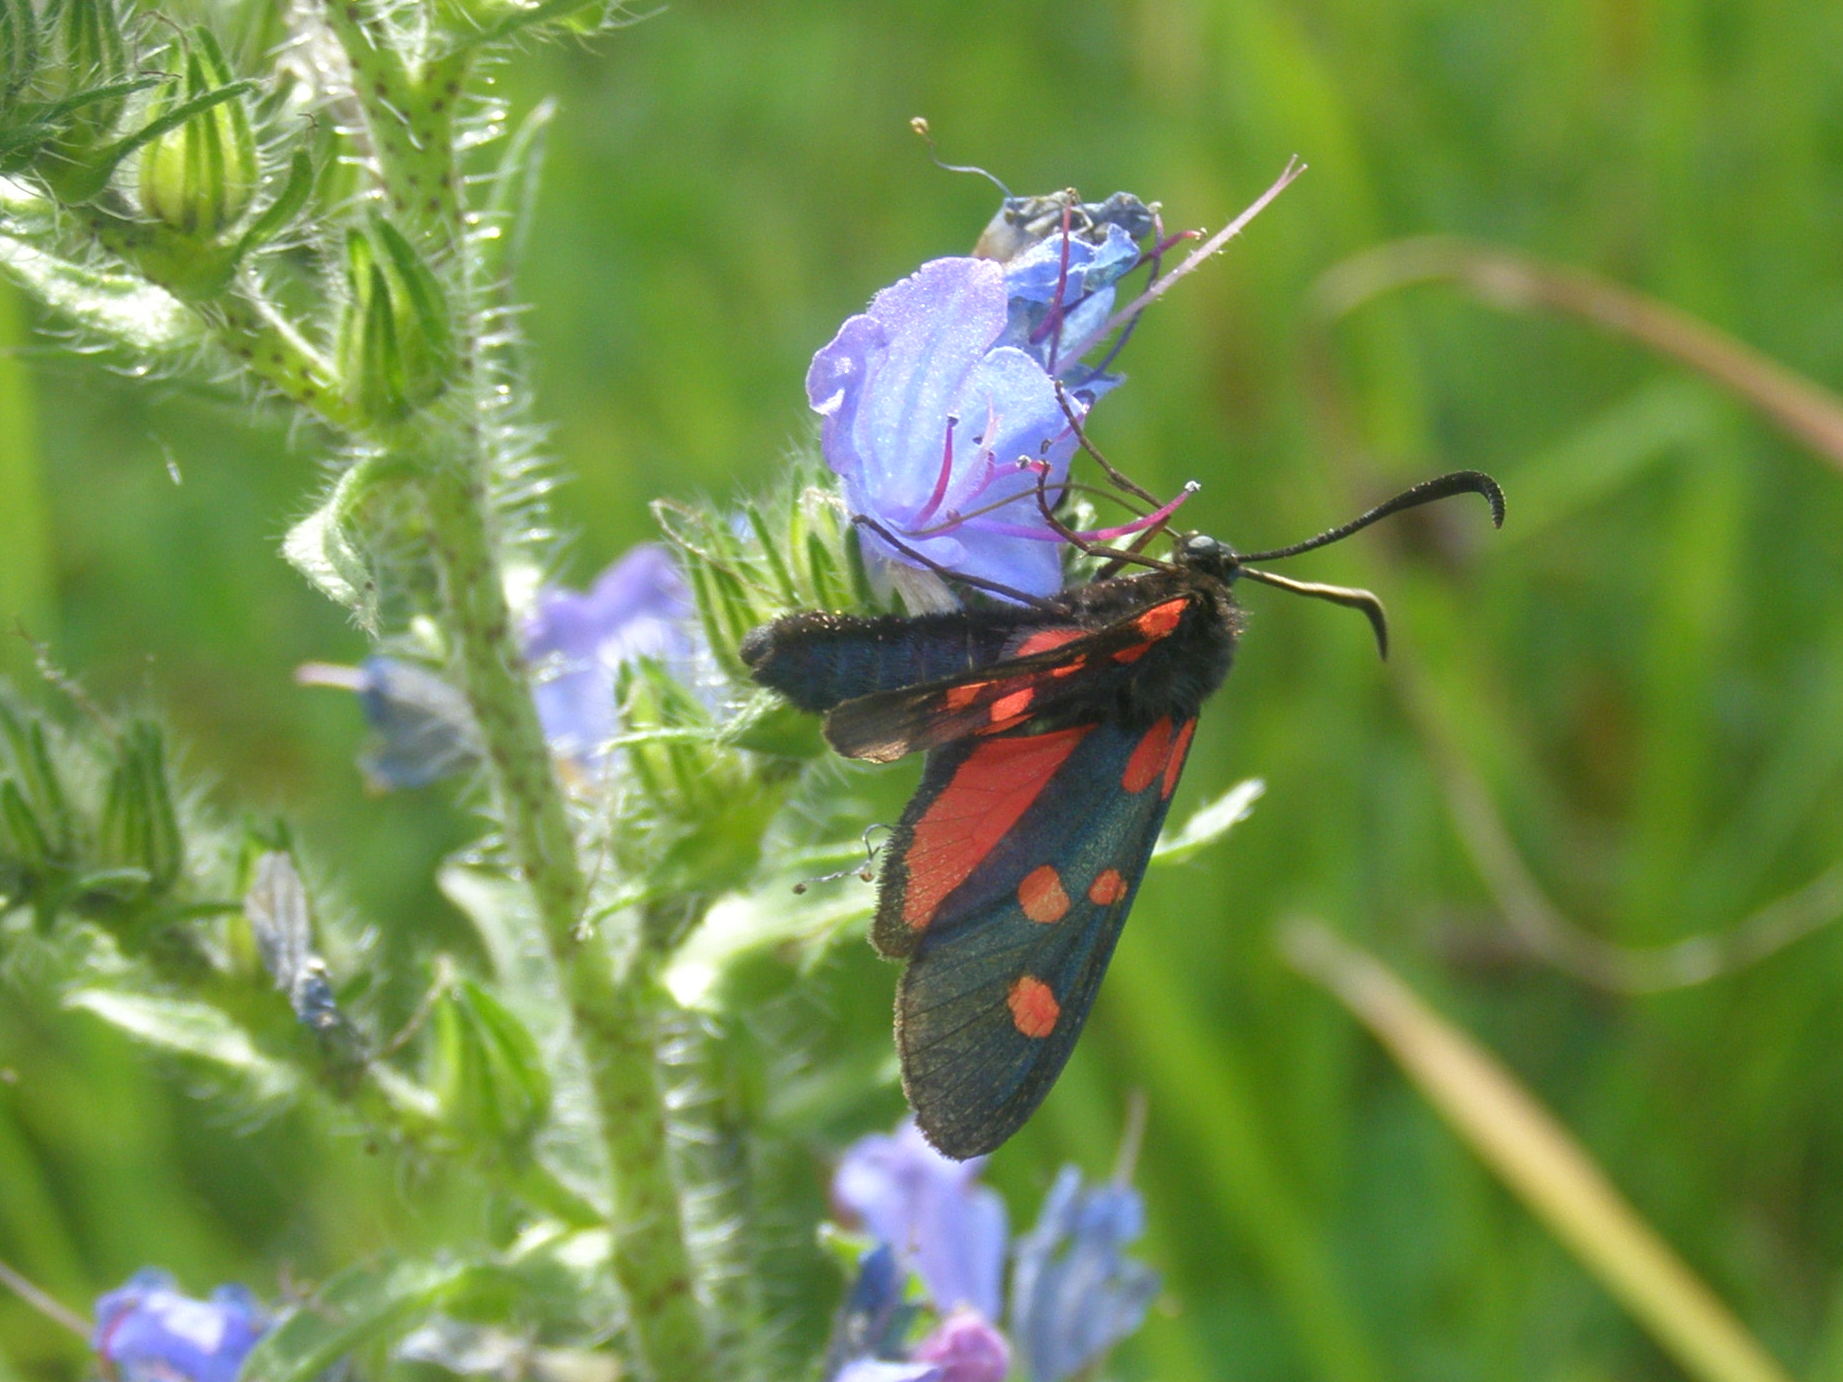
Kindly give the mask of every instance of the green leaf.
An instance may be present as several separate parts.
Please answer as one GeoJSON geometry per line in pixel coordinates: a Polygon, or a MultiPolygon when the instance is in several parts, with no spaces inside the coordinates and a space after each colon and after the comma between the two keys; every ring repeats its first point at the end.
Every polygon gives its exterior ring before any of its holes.
{"type": "Polygon", "coordinates": [[[489,1264],[462,1262],[439,1264],[415,1261],[398,1261],[350,1269],[335,1276],[258,1342],[239,1371],[239,1382],[310,1382],[357,1350],[400,1336],[414,1320],[449,1305],[469,1292],[504,1281],[503,1270],[489,1264]]]}
{"type": "Polygon", "coordinates": [[[17,184],[0,182],[0,221],[6,228],[0,235],[0,272],[51,310],[83,329],[156,364],[190,363],[206,338],[201,323],[171,295],[136,276],[108,273],[74,263],[40,247],[40,240],[49,241],[53,228],[48,204],[20,191],[17,184]]]}
{"type": "Polygon", "coordinates": [[[342,475],[322,505],[292,527],[283,542],[284,557],[327,597],[348,610],[363,630],[375,637],[379,634],[376,585],[368,561],[350,536],[352,520],[366,501],[405,473],[402,466],[370,458],[353,465],[342,475]]]}
{"type": "Polygon", "coordinates": [[[456,864],[443,869],[438,879],[443,893],[472,921],[493,966],[495,997],[514,1015],[547,1058],[548,1076],[554,1089],[549,1116],[537,1133],[533,1148],[540,1160],[576,1193],[599,1204],[605,1196],[607,1173],[587,1068],[568,1021],[568,1008],[545,947],[532,943],[539,930],[529,891],[519,882],[494,871],[456,864]]]}
{"type": "Polygon", "coordinates": [[[308,153],[299,149],[292,155],[286,180],[277,195],[245,231],[237,246],[236,257],[240,258],[271,239],[288,225],[302,210],[313,190],[316,179],[316,169],[308,153]]]}
{"type": "Polygon", "coordinates": [[[259,1052],[246,1032],[219,1009],[200,1001],[110,989],[86,988],[67,995],[65,1006],[88,1012],[150,1046],[220,1068],[246,1082],[256,1096],[266,1101],[291,1095],[297,1083],[293,1071],[259,1052]]]}
{"type": "Polygon", "coordinates": [[[865,856],[862,845],[854,844],[788,861],[791,870],[747,893],[723,897],[708,909],[702,921],[673,954],[663,973],[664,986],[683,1007],[707,1011],[724,1010],[731,975],[741,971],[751,959],[768,951],[795,946],[815,956],[844,936],[859,935],[875,909],[874,891],[850,878],[801,898],[794,897],[795,881],[865,856]]]}
{"type": "Polygon", "coordinates": [[[539,200],[539,179],[543,169],[549,128],[557,111],[557,101],[546,97],[524,117],[505,144],[490,183],[491,191],[481,219],[497,233],[481,246],[484,261],[482,279],[509,283],[518,269],[529,234],[530,223],[539,200]]]}
{"type": "Polygon", "coordinates": [[[551,1103],[551,1085],[538,1045],[525,1025],[488,991],[470,980],[463,980],[439,1000],[435,1009],[434,1075],[431,1082],[449,1131],[463,1144],[483,1151],[520,1153],[544,1119],[551,1103]]]}

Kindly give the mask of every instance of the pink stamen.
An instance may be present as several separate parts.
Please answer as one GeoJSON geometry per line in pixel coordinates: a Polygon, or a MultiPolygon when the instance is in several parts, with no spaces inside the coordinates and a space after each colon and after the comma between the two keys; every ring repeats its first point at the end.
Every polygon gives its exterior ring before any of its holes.
{"type": "Polygon", "coordinates": [[[1165,505],[1149,514],[1137,518],[1125,524],[1109,528],[1086,531],[1076,534],[1087,542],[1108,542],[1165,524],[1181,505],[1200,487],[1196,481],[1187,483],[1181,493],[1165,505]]]}
{"type": "Polygon", "coordinates": [[[1150,255],[1155,258],[1161,257],[1179,244],[1189,240],[1196,240],[1202,238],[1202,232],[1194,229],[1187,229],[1172,234],[1158,241],[1150,255]]]}
{"type": "Polygon", "coordinates": [[[1053,320],[1056,325],[1054,338],[1051,344],[1046,372],[1053,378],[1057,373],[1059,352],[1061,343],[1061,325],[1066,313],[1066,292],[1071,251],[1072,205],[1065,204],[1063,213],[1062,238],[1058,280],[1051,313],[1046,320],[1053,320]]]}
{"type": "MultiPolygon", "coordinates": [[[[1167,504],[1149,514],[1138,517],[1128,523],[1108,528],[1075,532],[1074,536],[1084,542],[1098,543],[1111,541],[1163,525],[1200,486],[1194,481],[1188,483],[1180,494],[1167,504]]],[[[981,522],[978,526],[980,532],[1040,541],[1064,541],[1063,535],[1041,525],[1031,526],[999,522],[981,522]]],[[[989,506],[994,509],[1028,496],[1027,492],[989,506]]],[[[1021,468],[1036,470],[1041,463],[1025,463],[1021,468]]]]}
{"type": "Polygon", "coordinates": [[[1224,247],[1228,241],[1238,234],[1307,168],[1296,157],[1291,160],[1275,182],[1243,212],[1206,241],[1163,278],[1150,285],[1134,300],[1119,310],[1105,323],[1097,337],[1103,337],[1127,324],[1178,281],[1224,247]]]}
{"type": "Polygon", "coordinates": [[[929,499],[923,508],[917,515],[915,521],[924,524],[935,513],[945,496],[951,479],[953,464],[953,435],[959,421],[957,417],[949,415],[946,425],[942,458],[936,481],[929,499]]]}

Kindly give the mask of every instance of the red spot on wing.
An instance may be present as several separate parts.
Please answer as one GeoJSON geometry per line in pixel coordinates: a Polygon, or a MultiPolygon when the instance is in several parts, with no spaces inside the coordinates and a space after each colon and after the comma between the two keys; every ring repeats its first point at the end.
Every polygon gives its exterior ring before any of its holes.
{"type": "Polygon", "coordinates": [[[1155,640],[1167,636],[1177,627],[1188,604],[1188,598],[1180,597],[1154,606],[1146,610],[1133,620],[1134,627],[1148,639],[1155,640]]]}
{"type": "Polygon", "coordinates": [[[1011,656],[1022,657],[1051,650],[1084,637],[1086,631],[1076,628],[1052,628],[1035,631],[1018,644],[1011,656]]]}
{"type": "Polygon", "coordinates": [[[964,708],[978,699],[981,694],[991,686],[991,682],[982,681],[967,683],[947,688],[944,697],[946,707],[951,711],[956,711],[964,708]]]}
{"type": "Polygon", "coordinates": [[[1093,725],[1082,725],[1055,732],[981,743],[963,762],[916,822],[902,862],[906,876],[902,907],[903,921],[914,930],[925,928],[944,899],[970,876],[993,847],[1013,828],[1093,725]]]}
{"type": "Polygon", "coordinates": [[[1129,664],[1137,661],[1150,651],[1152,645],[1148,642],[1130,645],[1116,650],[1110,655],[1113,661],[1123,664],[1129,664]]]}
{"type": "Polygon", "coordinates": [[[1020,882],[1017,893],[1020,906],[1026,917],[1034,922],[1047,925],[1059,922],[1069,911],[1071,904],[1056,868],[1046,864],[1034,869],[1020,882]]]}
{"type": "Polygon", "coordinates": [[[1122,899],[1127,891],[1127,885],[1121,873],[1114,868],[1107,868],[1100,873],[1091,885],[1087,894],[1090,901],[1099,906],[1110,906],[1122,899]]]}
{"type": "Polygon", "coordinates": [[[1015,721],[1023,716],[1034,699],[1036,692],[1030,687],[1026,686],[1001,696],[993,702],[990,714],[991,721],[995,723],[1001,720],[1015,721]]]}
{"type": "Polygon", "coordinates": [[[1015,1027],[1024,1036],[1034,1038],[1046,1037],[1053,1031],[1060,1016],[1061,1008],[1049,985],[1027,973],[1014,982],[1008,993],[1007,1002],[1012,1014],[1015,1027]]]}
{"type": "Polygon", "coordinates": [[[1151,726],[1132,751],[1122,777],[1122,786],[1128,793],[1137,793],[1144,790],[1165,771],[1171,755],[1173,726],[1170,716],[1162,717],[1151,726]]]}
{"type": "Polygon", "coordinates": [[[1060,678],[1072,675],[1082,670],[1087,664],[1087,656],[1080,656],[1049,669],[1050,675],[1054,678],[1060,678]]]}
{"type": "Polygon", "coordinates": [[[1162,798],[1169,798],[1174,790],[1182,770],[1197,722],[1196,718],[1192,717],[1184,722],[1178,729],[1165,770],[1160,792],[1162,798]]]}

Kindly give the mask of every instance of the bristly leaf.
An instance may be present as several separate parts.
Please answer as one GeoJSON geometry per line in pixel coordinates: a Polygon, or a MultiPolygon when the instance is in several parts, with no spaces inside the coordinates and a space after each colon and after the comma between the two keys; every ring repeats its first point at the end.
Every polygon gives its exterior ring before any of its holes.
{"type": "Polygon", "coordinates": [[[434,1074],[431,1082],[442,1111],[443,1123],[461,1146],[513,1156],[522,1154],[550,1109],[552,1088],[542,1055],[529,1029],[487,990],[471,980],[462,980],[438,1001],[435,1009],[434,1074]]]}
{"type": "Polygon", "coordinates": [[[312,158],[305,150],[296,150],[291,157],[287,174],[282,186],[273,199],[249,226],[240,239],[235,252],[238,259],[272,239],[289,225],[306,205],[314,190],[316,171],[312,158]]]}
{"type": "Polygon", "coordinates": [[[369,505],[382,503],[395,495],[409,472],[407,466],[394,459],[368,455],[347,468],[318,508],[291,528],[283,543],[283,554],[320,592],[346,609],[363,630],[375,637],[380,634],[380,585],[370,553],[361,548],[358,535],[364,528],[369,505]]]}
{"type": "Polygon", "coordinates": [[[102,988],[83,988],[70,993],[64,1001],[69,1007],[91,1013],[143,1043],[174,1056],[190,1059],[234,1077],[249,1096],[264,1104],[290,1097],[298,1087],[295,1071],[257,1050],[248,1033],[219,1008],[191,999],[102,988]]]}
{"type": "Polygon", "coordinates": [[[207,338],[200,319],[183,308],[171,295],[135,276],[104,272],[69,259],[51,249],[58,239],[58,223],[47,201],[24,194],[18,184],[0,180],[0,272],[55,312],[84,331],[149,363],[168,365],[191,362],[207,338]]]}
{"type": "Polygon", "coordinates": [[[350,1269],[328,1280],[259,1342],[243,1363],[238,1382],[311,1382],[352,1355],[403,1333],[410,1321],[452,1305],[467,1293],[507,1283],[505,1269],[483,1262],[432,1263],[397,1258],[378,1265],[350,1269]]]}

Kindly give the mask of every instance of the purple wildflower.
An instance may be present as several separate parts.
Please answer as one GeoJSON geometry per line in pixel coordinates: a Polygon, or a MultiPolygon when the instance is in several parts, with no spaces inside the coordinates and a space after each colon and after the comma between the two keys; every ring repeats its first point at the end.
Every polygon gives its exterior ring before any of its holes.
{"type": "Polygon", "coordinates": [[[538,671],[534,696],[548,742],[557,755],[585,763],[594,762],[617,731],[614,679],[621,664],[643,657],[657,659],[688,683],[696,680],[701,647],[692,594],[672,553],[656,543],[636,547],[604,571],[589,591],[580,594],[558,586],[542,589],[523,629],[524,654],[538,671]]]}
{"type": "Polygon", "coordinates": [[[424,786],[465,769],[475,763],[479,752],[473,720],[462,694],[427,667],[401,658],[375,655],[356,667],[311,662],[297,669],[296,680],[303,684],[330,686],[355,692],[373,739],[361,754],[359,764],[369,786],[375,791],[402,790],[424,786]]]}
{"type": "Polygon", "coordinates": [[[1110,1184],[1084,1190],[1078,1170],[1065,1166],[1052,1187],[1036,1226],[1016,1245],[1012,1282],[1010,1319],[1013,1334],[1033,1382],[1062,1382],[1101,1357],[1112,1345],[1138,1328],[1159,1288],[1159,1276],[1148,1267],[1123,1255],[1123,1249],[1143,1232],[1143,1206],[1138,1194],[1126,1185],[1110,1184]]]}
{"type": "Polygon", "coordinates": [[[1059,1173],[1036,1226],[1013,1245],[1008,1337],[998,1329],[998,1273],[1007,1250],[1003,1202],[975,1182],[982,1159],[956,1163],[933,1151],[909,1120],[892,1135],[873,1135],[857,1141],[844,1156],[834,1179],[834,1198],[858,1215],[878,1245],[861,1258],[858,1275],[836,1325],[825,1374],[836,1382],[875,1382],[885,1374],[852,1371],[875,1360],[887,1366],[925,1364],[935,1372],[886,1374],[891,1379],[921,1378],[923,1382],[1004,1382],[1016,1357],[1032,1382],[1063,1382],[1097,1363],[1114,1344],[1138,1327],[1160,1286],[1156,1273],[1123,1253],[1143,1230],[1143,1205],[1136,1191],[1119,1182],[1088,1188],[1072,1166],[1059,1173]],[[919,1277],[937,1321],[934,1330],[913,1346],[904,1344],[917,1311],[902,1299],[907,1273],[919,1277]]]}
{"type": "Polygon", "coordinates": [[[911,1352],[912,1360],[934,1364],[939,1368],[939,1382],[1005,1382],[1010,1366],[1010,1349],[1003,1335],[977,1311],[962,1308],[953,1312],[911,1352]]]}
{"type": "Polygon", "coordinates": [[[251,1293],[239,1285],[219,1286],[205,1302],[180,1295],[167,1273],[143,1269],[124,1286],[98,1299],[92,1344],[101,1359],[116,1369],[123,1382],[234,1382],[246,1355],[269,1326],[269,1318],[251,1293]]]}
{"type": "MultiPolygon", "coordinates": [[[[595,768],[616,731],[615,679],[620,665],[640,657],[656,658],[687,683],[702,679],[704,647],[690,591],[670,551],[656,544],[642,544],[608,567],[585,594],[562,587],[543,587],[521,631],[523,651],[536,670],[533,697],[552,753],[579,768],[595,768]]],[[[434,671],[405,659],[379,655],[354,668],[314,663],[299,668],[297,680],[356,691],[374,740],[359,760],[369,783],[379,790],[418,788],[466,769],[479,759],[478,736],[464,696],[434,671]]]]}
{"type": "MultiPolygon", "coordinates": [[[[809,401],[823,419],[821,449],[842,481],[851,513],[872,520],[937,567],[1042,598],[1062,588],[1062,539],[1040,510],[1038,486],[1058,500],[1078,441],[1069,414],[1080,417],[1120,379],[1080,360],[1113,326],[1114,283],[1144,260],[1137,241],[1157,228],[1155,213],[1123,192],[1098,205],[1079,204],[1067,193],[1041,198],[1010,198],[983,235],[975,257],[936,259],[876,296],[866,313],[848,319],[830,344],[816,354],[807,378],[809,401]]],[[[862,544],[883,569],[927,566],[868,529],[862,544]]]]}
{"type": "MultiPolygon", "coordinates": [[[[1010,313],[1005,269],[992,261],[937,259],[876,296],[867,313],[849,318],[830,344],[816,354],[807,378],[808,400],[823,419],[822,448],[828,464],[842,478],[849,511],[873,519],[938,566],[1044,597],[1062,585],[1061,548],[1037,507],[1038,474],[1018,467],[1019,460],[1048,463],[1044,483],[1052,495],[1066,481],[1076,439],[1056,395],[1056,382],[1039,358],[1005,341],[1010,313]]],[[[866,530],[864,548],[883,563],[919,564],[866,530]]],[[[1070,397],[1078,416],[1087,405],[1070,397]]]]}
{"type": "Polygon", "coordinates": [[[899,1357],[904,1339],[915,1317],[916,1308],[906,1300],[906,1273],[900,1268],[888,1243],[878,1243],[859,1258],[858,1274],[839,1313],[827,1354],[826,1376],[835,1378],[846,1374],[849,1360],[899,1357]]]}
{"type": "Polygon", "coordinates": [[[893,1135],[872,1135],[853,1144],[839,1165],[833,1183],[834,1198],[860,1218],[871,1236],[892,1247],[900,1264],[919,1275],[934,1306],[943,1313],[964,1304],[989,1319],[998,1318],[1007,1226],[1004,1206],[997,1193],[976,1183],[984,1158],[961,1162],[948,1159],[928,1144],[910,1119],[893,1135]]]}

